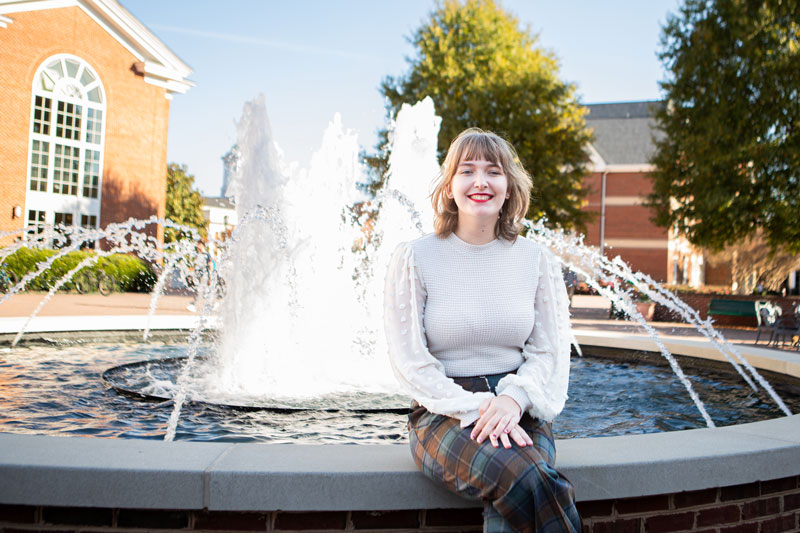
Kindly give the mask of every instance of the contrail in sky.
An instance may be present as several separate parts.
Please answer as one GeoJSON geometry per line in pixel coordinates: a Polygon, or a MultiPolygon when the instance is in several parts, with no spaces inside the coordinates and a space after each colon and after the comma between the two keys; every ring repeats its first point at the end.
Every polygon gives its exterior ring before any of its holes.
{"type": "Polygon", "coordinates": [[[324,48],[281,41],[274,41],[250,36],[215,32],[172,26],[157,24],[148,24],[148,27],[157,30],[237,43],[249,44],[282,50],[320,55],[332,55],[346,58],[357,59],[371,59],[371,56],[350,51],[340,50],[333,48],[324,48]]]}

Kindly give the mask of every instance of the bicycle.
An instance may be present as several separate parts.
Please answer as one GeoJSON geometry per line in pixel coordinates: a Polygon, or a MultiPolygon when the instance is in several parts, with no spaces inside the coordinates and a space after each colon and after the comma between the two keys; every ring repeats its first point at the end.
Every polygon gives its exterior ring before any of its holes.
{"type": "Polygon", "coordinates": [[[84,273],[80,273],[74,282],[75,290],[80,294],[84,294],[92,292],[95,290],[104,296],[108,296],[114,291],[115,285],[114,278],[104,272],[99,272],[89,271],[84,273]]]}
{"type": "Polygon", "coordinates": [[[6,293],[19,282],[18,277],[14,271],[9,268],[5,266],[0,266],[0,293],[6,293]]]}

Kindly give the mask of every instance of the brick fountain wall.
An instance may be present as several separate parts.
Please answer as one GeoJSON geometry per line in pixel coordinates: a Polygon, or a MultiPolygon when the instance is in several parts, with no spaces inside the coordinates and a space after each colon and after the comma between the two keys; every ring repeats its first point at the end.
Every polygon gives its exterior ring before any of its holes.
{"type": "MultiPolygon", "coordinates": [[[[97,533],[146,530],[151,531],[302,531],[384,531],[481,532],[482,517],[480,508],[377,511],[275,512],[232,512],[228,511],[83,508],[36,506],[0,505],[0,532],[9,533],[92,531],[97,533]]],[[[800,531],[800,475],[780,479],[712,489],[633,498],[579,502],[578,506],[584,521],[584,533],[627,533],[692,532],[717,533],[763,533],[800,531]]]]}

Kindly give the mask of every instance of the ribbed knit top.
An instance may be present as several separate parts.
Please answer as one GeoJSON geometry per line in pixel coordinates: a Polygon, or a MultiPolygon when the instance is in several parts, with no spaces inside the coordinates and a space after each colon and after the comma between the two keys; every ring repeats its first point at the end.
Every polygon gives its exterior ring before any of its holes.
{"type": "Polygon", "coordinates": [[[398,378],[416,400],[431,411],[459,418],[465,427],[478,418],[478,406],[490,393],[472,393],[463,390],[449,378],[493,374],[517,370],[517,374],[505,377],[498,386],[498,393],[510,396],[534,416],[550,421],[563,407],[568,379],[570,339],[568,301],[559,265],[546,248],[528,239],[518,237],[513,243],[498,239],[484,245],[470,245],[453,234],[444,239],[432,234],[398,246],[389,268],[385,290],[385,324],[391,362],[398,378]]]}

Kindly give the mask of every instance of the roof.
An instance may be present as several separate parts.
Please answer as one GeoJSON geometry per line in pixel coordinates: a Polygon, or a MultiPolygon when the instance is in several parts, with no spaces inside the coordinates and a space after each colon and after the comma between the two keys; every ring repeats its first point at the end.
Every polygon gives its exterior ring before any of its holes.
{"type": "Polygon", "coordinates": [[[209,207],[226,208],[231,209],[235,209],[234,205],[230,198],[224,197],[203,197],[203,205],[209,207]]]}
{"type": "Polygon", "coordinates": [[[643,102],[631,102],[596,104],[587,105],[588,113],[585,118],[587,127],[593,130],[595,139],[591,144],[599,159],[593,156],[593,165],[598,171],[613,165],[648,166],[655,147],[653,139],[660,139],[664,134],[655,129],[654,112],[665,104],[660,101],[645,101],[643,102]]]}
{"type": "Polygon", "coordinates": [[[0,0],[0,27],[6,27],[13,22],[13,17],[7,16],[14,13],[68,7],[78,7],[84,11],[131,53],[139,61],[133,66],[144,76],[145,82],[166,88],[169,97],[173,93],[184,93],[195,84],[186,78],[192,73],[192,69],[185,63],[116,0],[0,0]]]}

